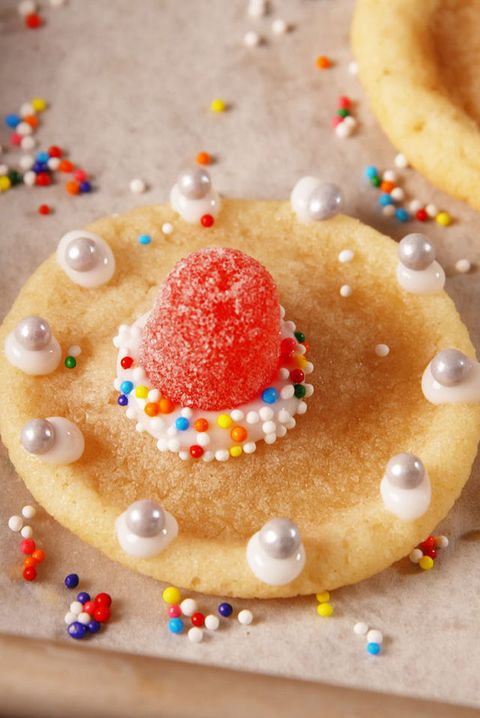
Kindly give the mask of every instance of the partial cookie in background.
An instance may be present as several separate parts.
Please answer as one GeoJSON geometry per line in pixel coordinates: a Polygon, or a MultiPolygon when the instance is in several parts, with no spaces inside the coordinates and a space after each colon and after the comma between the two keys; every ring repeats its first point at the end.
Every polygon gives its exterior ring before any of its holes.
{"type": "Polygon", "coordinates": [[[480,51],[480,3],[473,0],[356,0],[352,31],[353,50],[358,62],[360,78],[368,95],[371,107],[392,143],[405,154],[410,164],[422,173],[435,185],[449,194],[466,201],[474,208],[480,209],[480,195],[478,191],[480,180],[480,87],[478,83],[477,61],[480,51]]]}
{"type": "Polygon", "coordinates": [[[1,435],[17,471],[37,500],[62,524],[113,559],[154,578],[207,593],[262,598],[314,593],[362,580],[408,554],[448,512],[468,478],[480,435],[480,405],[430,405],[421,392],[423,370],[438,350],[452,345],[473,357],[473,347],[451,299],[442,291],[429,297],[407,293],[396,283],[397,246],[392,240],[346,215],[303,225],[286,202],[224,201],[219,221],[207,230],[199,224],[186,224],[167,206],[144,207],[120,216],[103,218],[88,228],[106,242],[115,257],[115,272],[109,283],[86,289],[73,282],[52,257],[40,266],[24,286],[0,330],[1,343],[23,317],[36,313],[46,318],[63,351],[75,344],[82,350],[74,369],[60,366],[48,376],[28,376],[4,361],[0,367],[3,397],[0,407],[1,435]],[[159,285],[178,260],[198,248],[216,245],[237,247],[260,261],[273,276],[287,314],[306,335],[315,372],[308,379],[316,386],[306,414],[298,418],[297,426],[272,446],[259,442],[256,453],[220,463],[184,462],[177,455],[159,452],[152,436],[138,432],[117,403],[118,392],[113,389],[117,352],[112,342],[121,323],[130,323],[151,308],[159,285]],[[250,538],[272,517],[288,517],[297,523],[307,556],[303,573],[286,586],[270,586],[257,579],[246,562],[246,546],[250,538]],[[157,557],[137,559],[123,552],[115,536],[115,520],[134,500],[146,498],[156,501],[177,519],[180,534],[157,557]],[[379,486],[391,456],[410,451],[422,458],[432,484],[432,505],[421,518],[403,522],[384,509],[379,486]],[[85,437],[85,453],[75,463],[53,466],[28,453],[20,444],[20,430],[31,418],[58,416],[74,421],[85,437]],[[161,231],[166,222],[175,229],[169,236],[161,231]],[[138,244],[140,234],[152,238],[148,245],[138,244]],[[348,295],[339,290],[345,286],[352,288],[348,295]]]}

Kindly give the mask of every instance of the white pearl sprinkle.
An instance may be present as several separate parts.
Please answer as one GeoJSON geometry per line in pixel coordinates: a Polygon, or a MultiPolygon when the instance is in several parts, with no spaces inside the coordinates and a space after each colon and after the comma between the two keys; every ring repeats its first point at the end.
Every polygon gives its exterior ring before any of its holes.
{"type": "Polygon", "coordinates": [[[403,201],[405,197],[405,193],[403,189],[400,187],[395,187],[390,193],[390,195],[394,201],[398,202],[403,201]]]}
{"type": "Polygon", "coordinates": [[[370,643],[375,643],[382,644],[383,642],[383,636],[382,632],[376,629],[372,629],[368,631],[367,636],[367,642],[370,643]]]}
{"type": "Polygon", "coordinates": [[[423,556],[423,552],[418,548],[414,548],[409,555],[410,561],[414,563],[418,563],[423,556]]]}
{"type": "Polygon", "coordinates": [[[248,442],[243,445],[243,449],[244,453],[249,454],[251,454],[255,452],[256,448],[256,444],[253,442],[248,442]]]}
{"type": "Polygon", "coordinates": [[[21,141],[20,145],[21,149],[28,152],[29,151],[33,149],[37,146],[37,141],[34,137],[30,136],[24,136],[21,141]]]}
{"type": "Polygon", "coordinates": [[[269,407],[261,407],[259,411],[260,418],[264,421],[268,421],[272,419],[274,415],[274,410],[269,407]]]}
{"type": "Polygon", "coordinates": [[[229,458],[229,452],[226,450],[217,450],[215,453],[215,457],[217,461],[219,461],[223,462],[228,460],[229,458]]]}
{"type": "Polygon", "coordinates": [[[15,127],[15,132],[23,137],[27,136],[32,134],[33,130],[31,126],[31,125],[26,122],[21,122],[15,127]]]}
{"type": "Polygon", "coordinates": [[[208,462],[213,461],[214,457],[214,453],[211,451],[207,451],[203,453],[202,459],[204,462],[208,462]]]}
{"type": "Polygon", "coordinates": [[[356,635],[366,635],[369,629],[368,630],[368,625],[364,622],[358,622],[354,624],[353,630],[356,635]]]}
{"type": "Polygon", "coordinates": [[[449,540],[447,536],[441,535],[437,537],[435,537],[435,542],[437,547],[441,549],[444,548],[448,547],[449,543],[449,540]]]}
{"type": "Polygon", "coordinates": [[[78,616],[76,619],[79,622],[84,625],[87,625],[92,619],[92,617],[87,613],[82,611],[78,616]]]}
{"type": "Polygon", "coordinates": [[[352,261],[354,257],[354,252],[350,249],[345,249],[340,252],[338,256],[338,260],[342,263],[346,263],[352,261]]]}
{"type": "Polygon", "coordinates": [[[77,615],[71,612],[67,612],[65,615],[64,620],[67,625],[69,625],[77,620],[77,615]]]}
{"type": "Polygon", "coordinates": [[[348,71],[350,75],[356,76],[358,73],[358,63],[355,61],[350,61],[348,65],[348,71]]]}
{"type": "Polygon", "coordinates": [[[219,628],[220,622],[218,617],[212,614],[205,616],[205,629],[214,631],[219,628]]]}
{"type": "Polygon", "coordinates": [[[254,411],[251,411],[247,413],[246,419],[247,423],[252,425],[258,423],[259,421],[259,417],[258,413],[254,411]]]}
{"type": "Polygon", "coordinates": [[[183,451],[179,451],[179,458],[184,461],[187,461],[190,457],[190,456],[189,452],[182,450],[183,451]]]}
{"type": "Polygon", "coordinates": [[[75,601],[70,604],[70,612],[76,615],[79,615],[83,610],[83,605],[80,601],[75,601]]]}
{"type": "Polygon", "coordinates": [[[196,600],[191,598],[185,598],[180,604],[180,608],[184,616],[190,617],[198,610],[198,606],[196,600]]]}
{"type": "Polygon", "coordinates": [[[31,187],[35,185],[36,179],[36,173],[30,170],[30,171],[25,172],[23,176],[23,183],[27,186],[31,187]]]}
{"type": "Polygon", "coordinates": [[[35,13],[36,7],[36,3],[32,0],[23,0],[18,7],[18,11],[20,15],[25,16],[35,13]]]}
{"type": "Polygon", "coordinates": [[[285,380],[289,378],[289,371],[287,368],[283,367],[279,369],[279,378],[283,380],[285,380]]]}
{"type": "Polygon", "coordinates": [[[353,291],[350,285],[342,285],[340,289],[340,295],[343,297],[349,297],[352,295],[352,291],[353,291]]]}
{"type": "Polygon", "coordinates": [[[73,345],[68,348],[67,353],[67,354],[76,358],[76,357],[80,356],[81,352],[82,351],[80,346],[78,345],[73,345]]]}
{"type": "Polygon", "coordinates": [[[390,348],[388,345],[384,344],[377,344],[375,347],[375,354],[380,357],[386,357],[390,352],[390,348]]]}
{"type": "Polygon", "coordinates": [[[287,423],[291,418],[291,414],[289,413],[287,409],[283,408],[279,411],[278,418],[279,422],[283,423],[287,423]]]}
{"type": "Polygon", "coordinates": [[[178,439],[174,438],[170,438],[168,441],[168,447],[170,451],[174,452],[178,452],[180,448],[180,443],[178,439]]]}
{"type": "Polygon", "coordinates": [[[247,12],[249,16],[257,18],[264,16],[267,12],[268,7],[267,0],[249,0],[247,12]]]}
{"type": "Polygon", "coordinates": [[[468,273],[471,269],[471,263],[468,259],[464,258],[462,258],[456,262],[455,267],[456,271],[460,273],[468,273]]]}
{"type": "Polygon", "coordinates": [[[231,411],[231,417],[233,421],[237,422],[243,420],[243,419],[245,415],[243,411],[238,409],[235,409],[231,411]]]}
{"type": "Polygon", "coordinates": [[[201,628],[197,627],[193,626],[195,627],[190,628],[187,635],[188,635],[188,639],[193,643],[198,643],[202,641],[203,639],[203,631],[201,628]]]}
{"type": "Polygon", "coordinates": [[[238,617],[237,617],[240,624],[245,625],[249,625],[252,623],[253,619],[253,615],[251,611],[246,609],[244,609],[239,612],[238,617]]]}
{"type": "Polygon", "coordinates": [[[282,399],[288,399],[293,397],[294,395],[294,385],[290,384],[283,387],[280,392],[280,395],[282,399]]]}
{"type": "Polygon", "coordinates": [[[394,205],[390,204],[383,207],[382,208],[382,214],[389,217],[393,216],[395,213],[395,209],[394,205]]]}
{"type": "Polygon", "coordinates": [[[275,422],[271,421],[267,421],[263,423],[262,428],[262,430],[266,435],[274,433],[276,429],[276,426],[275,422]]]}
{"type": "Polygon", "coordinates": [[[33,166],[35,162],[34,156],[26,154],[28,155],[23,155],[20,159],[19,163],[21,168],[24,170],[30,170],[33,166]]]}
{"type": "Polygon", "coordinates": [[[343,139],[351,135],[353,128],[351,124],[344,121],[341,121],[335,128],[335,132],[336,136],[343,139]]]}
{"type": "Polygon", "coordinates": [[[286,435],[287,431],[287,427],[280,424],[276,428],[276,434],[278,438],[282,438],[286,435]]]}
{"type": "MultiPolygon", "coordinates": [[[[29,103],[24,103],[20,108],[20,109],[19,113],[22,118],[24,117],[31,116],[36,114],[35,108],[29,103]]],[[[29,14],[31,13],[26,13],[29,14]]]]}
{"type": "Polygon", "coordinates": [[[22,517],[17,515],[12,515],[8,520],[8,528],[13,531],[18,533],[19,532],[20,532],[23,526],[23,521],[22,517]]]}
{"type": "Polygon", "coordinates": [[[307,361],[303,369],[305,375],[310,374],[313,372],[314,368],[314,366],[312,362],[307,361]]]}
{"type": "Polygon", "coordinates": [[[21,529],[20,533],[23,539],[24,538],[32,538],[33,534],[33,530],[31,526],[27,525],[21,529]]]}
{"type": "Polygon", "coordinates": [[[9,169],[8,165],[4,164],[0,164],[0,176],[4,176],[8,174],[9,169]]]}
{"type": "Polygon", "coordinates": [[[193,416],[193,412],[191,408],[187,407],[185,407],[180,412],[182,417],[189,419],[193,416]]]}
{"type": "Polygon", "coordinates": [[[130,181],[129,186],[131,192],[135,194],[141,194],[145,192],[146,190],[146,185],[145,181],[139,178],[135,178],[130,181]]]}
{"type": "Polygon", "coordinates": [[[57,171],[59,169],[60,163],[60,158],[54,157],[52,157],[48,159],[47,164],[49,169],[53,171],[57,171]]]}
{"type": "Polygon", "coordinates": [[[408,161],[404,154],[400,153],[395,156],[394,161],[395,166],[402,169],[407,168],[409,165],[408,161]]]}
{"type": "Polygon", "coordinates": [[[202,432],[197,434],[196,438],[196,442],[199,446],[204,447],[210,444],[210,438],[209,434],[205,432],[202,432]]]}
{"type": "Polygon", "coordinates": [[[416,214],[417,211],[421,209],[423,205],[422,204],[418,199],[413,199],[413,200],[409,202],[408,208],[412,214],[416,214]]]}
{"type": "Polygon", "coordinates": [[[266,444],[270,445],[275,443],[277,438],[277,437],[276,433],[269,433],[265,435],[264,440],[266,444]]]}
{"type": "MultiPolygon", "coordinates": [[[[307,406],[306,402],[302,401],[301,400],[298,404],[297,409],[297,413],[298,415],[302,415],[306,413],[308,407],[307,406]]],[[[311,393],[313,393],[313,386],[312,389],[311,393]]]]}
{"type": "Polygon", "coordinates": [[[397,179],[397,173],[393,170],[390,169],[385,171],[382,176],[382,179],[387,182],[395,182],[397,179]]]}
{"type": "Polygon", "coordinates": [[[436,205],[432,203],[430,203],[426,205],[425,209],[427,213],[427,215],[431,218],[435,218],[438,213],[438,209],[436,205]]]}
{"type": "Polygon", "coordinates": [[[261,41],[261,37],[257,32],[253,31],[249,31],[244,34],[243,40],[243,44],[247,47],[255,47],[259,45],[261,41]]]}
{"type": "Polygon", "coordinates": [[[172,234],[174,229],[173,225],[172,224],[167,222],[162,225],[162,230],[163,234],[168,235],[172,234]]]}
{"type": "Polygon", "coordinates": [[[272,26],[272,32],[277,35],[284,34],[289,31],[289,25],[283,18],[278,18],[273,21],[272,26]]]}

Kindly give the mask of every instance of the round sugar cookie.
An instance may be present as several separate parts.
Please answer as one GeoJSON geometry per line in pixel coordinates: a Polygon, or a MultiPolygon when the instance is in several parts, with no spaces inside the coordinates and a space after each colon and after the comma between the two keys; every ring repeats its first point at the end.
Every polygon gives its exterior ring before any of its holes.
{"type": "Polygon", "coordinates": [[[97,221],[88,228],[106,241],[115,255],[116,272],[108,284],[87,290],[72,282],[52,257],[42,264],[24,286],[0,330],[1,343],[20,319],[33,313],[46,317],[65,354],[71,344],[82,347],[75,369],[59,368],[48,376],[27,376],[4,360],[0,364],[3,399],[0,405],[0,429],[13,463],[36,499],[62,524],[113,559],[154,578],[207,593],[244,597],[278,597],[312,593],[360,581],[404,556],[437,525],[453,505],[469,475],[480,433],[480,405],[431,405],[421,393],[421,376],[436,351],[451,345],[473,356],[473,347],[451,299],[443,292],[429,297],[406,293],[396,282],[397,247],[393,241],[346,215],[305,225],[299,222],[287,202],[226,200],[213,228],[185,223],[167,206],[146,207],[97,221]],[[260,441],[254,454],[220,462],[183,461],[173,453],[160,453],[152,436],[138,432],[117,402],[118,393],[113,388],[118,350],[111,344],[120,324],[130,324],[152,307],[159,285],[179,259],[199,248],[216,245],[238,248],[260,261],[272,275],[287,315],[307,337],[315,370],[309,377],[315,388],[305,415],[298,417],[296,427],[272,446],[260,441]],[[296,580],[284,586],[271,586],[257,580],[246,561],[246,543],[270,518],[286,516],[298,524],[306,553],[306,567],[296,580]],[[160,555],[146,559],[133,558],[122,551],[115,536],[115,520],[134,500],[147,498],[158,501],[178,521],[179,535],[160,555]],[[401,452],[414,452],[423,460],[432,484],[432,503],[426,514],[413,522],[402,522],[384,508],[379,487],[388,459],[401,452]],[[62,416],[76,423],[86,437],[83,458],[67,466],[52,466],[27,453],[18,442],[21,428],[32,417],[62,416]],[[353,250],[352,262],[339,262],[340,251],[353,250]],[[153,237],[149,246],[137,243],[140,233],[153,237]],[[391,352],[378,357],[376,345],[387,344],[391,352]],[[160,230],[165,222],[173,223],[173,233],[166,235],[160,230]],[[343,284],[353,288],[350,297],[339,294],[343,284]]]}
{"type": "Polygon", "coordinates": [[[480,198],[477,187],[480,181],[480,91],[477,80],[476,59],[480,50],[480,4],[475,0],[373,0],[356,0],[352,30],[353,49],[359,66],[359,75],[367,93],[373,111],[394,146],[404,153],[411,165],[424,174],[434,185],[480,210],[480,198]]]}

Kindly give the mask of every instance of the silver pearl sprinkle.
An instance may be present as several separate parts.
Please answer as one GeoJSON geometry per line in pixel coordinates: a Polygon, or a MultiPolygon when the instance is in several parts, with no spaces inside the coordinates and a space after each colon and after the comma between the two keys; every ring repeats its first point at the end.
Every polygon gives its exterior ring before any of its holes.
{"type": "Polygon", "coordinates": [[[77,237],[69,242],[66,248],[65,255],[65,260],[69,267],[74,270],[80,272],[84,272],[92,270],[99,263],[99,251],[95,241],[87,237],[77,237]]]}
{"type": "Polygon", "coordinates": [[[32,419],[24,425],[21,431],[20,438],[21,443],[24,449],[31,454],[37,455],[41,455],[47,452],[54,445],[55,439],[55,430],[53,425],[46,419],[32,419]]]}
{"type": "Polygon", "coordinates": [[[436,251],[434,246],[430,240],[425,235],[418,233],[412,233],[404,237],[400,242],[398,246],[398,257],[401,263],[409,269],[419,271],[427,269],[435,259],[436,255],[436,251]]]}
{"type": "Polygon", "coordinates": [[[408,453],[401,453],[391,458],[387,465],[386,472],[386,476],[390,483],[395,486],[402,489],[414,489],[421,483],[425,476],[425,469],[421,460],[415,455],[408,453]]]}
{"type": "Polygon", "coordinates": [[[307,209],[309,217],[313,220],[317,221],[326,219],[340,212],[343,202],[343,197],[341,191],[338,186],[332,183],[325,183],[320,185],[313,191],[308,200],[308,205],[307,209]]]}
{"type": "Polygon", "coordinates": [[[296,524],[290,520],[285,518],[274,518],[266,523],[260,531],[259,538],[261,546],[270,557],[278,559],[282,559],[289,558],[297,552],[301,543],[300,535],[296,524]]]}
{"type": "Polygon", "coordinates": [[[127,510],[125,519],[127,527],[131,532],[140,537],[147,538],[156,536],[161,532],[164,527],[165,521],[165,515],[163,510],[156,502],[146,499],[139,500],[130,505],[127,510]]]}
{"type": "Polygon", "coordinates": [[[473,364],[470,358],[457,349],[450,348],[441,351],[435,356],[430,365],[433,378],[440,384],[447,387],[456,386],[464,381],[471,371],[473,364]]]}
{"type": "Polygon", "coordinates": [[[33,351],[42,350],[48,346],[52,338],[50,327],[47,321],[38,316],[28,316],[20,321],[16,326],[14,332],[15,338],[20,345],[25,349],[33,351]]]}
{"type": "Polygon", "coordinates": [[[211,181],[209,173],[205,169],[198,167],[186,168],[181,172],[177,180],[177,184],[180,192],[183,196],[189,199],[201,199],[207,195],[211,187],[211,181]]]}

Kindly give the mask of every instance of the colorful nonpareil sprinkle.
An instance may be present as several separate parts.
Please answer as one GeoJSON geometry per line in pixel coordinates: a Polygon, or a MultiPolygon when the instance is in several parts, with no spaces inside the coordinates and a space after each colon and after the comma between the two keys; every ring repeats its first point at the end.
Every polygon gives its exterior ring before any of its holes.
{"type": "MultiPolygon", "coordinates": [[[[87,592],[81,591],[76,595],[76,600],[71,603],[68,611],[65,616],[64,620],[67,626],[67,631],[70,636],[76,640],[81,640],[90,634],[94,634],[99,632],[103,623],[108,622],[111,616],[110,608],[112,603],[111,597],[108,593],[102,592],[93,598],[87,592]]],[[[64,581],[65,586],[70,589],[77,587],[79,582],[79,578],[77,574],[69,574],[64,581]]]]}
{"type": "Polygon", "coordinates": [[[337,110],[332,122],[337,137],[344,138],[349,137],[355,130],[358,124],[356,118],[352,115],[353,105],[351,98],[345,95],[341,95],[337,101],[337,110]]]}

